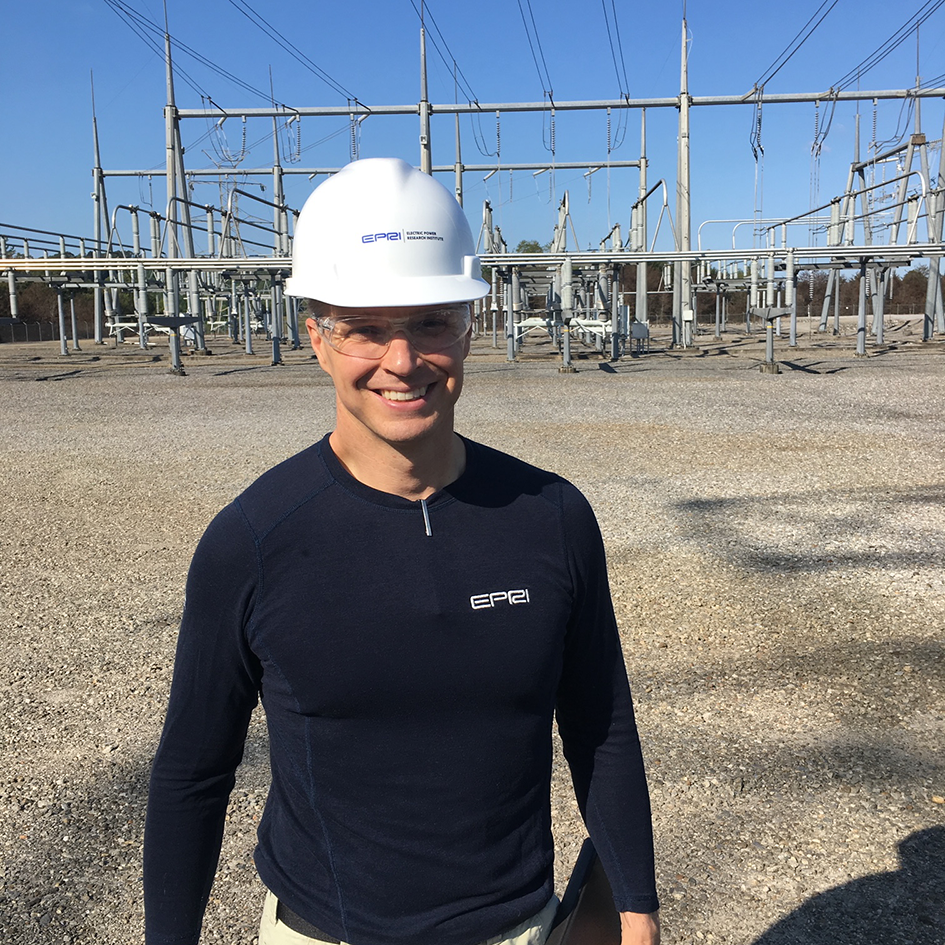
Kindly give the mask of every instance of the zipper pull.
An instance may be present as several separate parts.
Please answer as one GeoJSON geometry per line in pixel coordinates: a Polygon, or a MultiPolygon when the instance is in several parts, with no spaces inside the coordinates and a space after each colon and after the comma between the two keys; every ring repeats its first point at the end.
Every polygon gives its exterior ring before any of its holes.
{"type": "Polygon", "coordinates": [[[432,530],[427,505],[425,499],[421,499],[420,502],[424,520],[426,537],[432,537],[432,530]]]}

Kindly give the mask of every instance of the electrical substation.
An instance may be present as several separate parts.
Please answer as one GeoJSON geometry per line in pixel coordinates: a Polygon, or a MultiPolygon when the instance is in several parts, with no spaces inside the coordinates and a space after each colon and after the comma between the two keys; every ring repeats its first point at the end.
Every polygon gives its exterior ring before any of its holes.
{"type": "Polygon", "coordinates": [[[87,238],[0,224],[0,253],[9,291],[9,327],[18,325],[18,294],[27,282],[40,280],[57,291],[61,356],[78,347],[72,292],[89,289],[94,296],[94,342],[148,345],[155,332],[168,335],[172,370],[182,374],[181,351],[206,352],[210,336],[222,336],[252,354],[255,346],[270,346],[273,364],[280,364],[282,347],[300,348],[298,301],[285,296],[297,207],[288,204],[284,185],[289,175],[323,179],[338,167],[303,167],[280,154],[280,141],[298,140],[323,118],[348,118],[351,131],[351,159],[357,158],[359,125],[369,116],[419,122],[418,166],[427,173],[451,176],[457,199],[464,203],[464,175],[538,174],[565,169],[635,175],[637,198],[595,248],[581,250],[570,241],[569,195],[560,196],[557,222],[542,252],[512,252],[487,200],[482,207],[478,250],[493,285],[489,296],[477,306],[475,331],[513,362],[537,339],[549,342],[563,373],[571,372],[575,348],[613,360],[650,351],[650,299],[655,292],[672,295],[669,348],[684,350],[726,332],[767,333],[764,372],[777,373],[775,345],[797,346],[800,289],[823,269],[827,282],[816,318],[816,331],[840,334],[842,273],[857,280],[855,331],[856,356],[885,343],[885,312],[895,273],[919,262],[928,266],[927,296],[921,316],[923,341],[945,335],[941,271],[945,209],[945,154],[942,125],[943,77],[898,89],[862,90],[847,77],[827,91],[771,94],[760,83],[748,95],[698,96],[689,91],[687,23],[682,19],[679,95],[667,98],[573,101],[436,103],[427,99],[426,34],[421,18],[421,101],[402,105],[282,106],[263,108],[177,107],[171,34],[164,34],[166,160],[163,169],[113,169],[103,165],[94,118],[93,233],[87,238]],[[755,110],[760,140],[761,110],[805,102],[814,112],[814,150],[822,142],[836,109],[856,104],[856,145],[845,181],[819,182],[833,195],[790,217],[693,222],[690,186],[690,115],[693,109],[733,107],[755,110]],[[273,165],[247,168],[239,151],[226,167],[195,167],[183,153],[181,127],[197,120],[207,123],[242,122],[244,145],[247,123],[271,126],[273,165]],[[617,162],[609,152],[585,163],[554,161],[555,118],[569,111],[597,111],[609,124],[616,115],[639,134],[638,157],[617,162]],[[503,164],[499,146],[502,124],[528,112],[542,113],[550,131],[552,160],[503,164]],[[677,168],[652,167],[647,155],[647,117],[662,108],[678,111],[677,168]],[[493,163],[464,163],[460,118],[483,115],[496,123],[496,157],[493,163]],[[167,195],[160,211],[109,199],[121,178],[163,179],[167,195]],[[911,126],[892,143],[877,141],[876,104],[890,99],[907,106],[911,126]],[[731,246],[703,242],[705,223],[732,226],[731,246]],[[220,196],[214,204],[193,200],[195,180],[217,182],[220,196]],[[433,116],[454,116],[456,137],[430,135],[433,116]],[[872,140],[861,140],[860,106],[874,109],[872,140]],[[753,228],[752,248],[736,248],[735,231],[743,225],[753,228]],[[698,306],[699,295],[715,300],[711,316],[698,306]],[[657,236],[672,233],[672,248],[657,248],[657,236]],[[927,136],[922,120],[938,122],[927,136]],[[648,277],[660,273],[656,290],[648,277]]]}

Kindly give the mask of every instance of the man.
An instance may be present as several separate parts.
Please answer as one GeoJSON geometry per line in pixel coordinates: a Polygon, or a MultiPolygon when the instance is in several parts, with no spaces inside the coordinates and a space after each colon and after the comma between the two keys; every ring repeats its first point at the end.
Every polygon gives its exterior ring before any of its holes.
{"type": "Polygon", "coordinates": [[[315,190],[298,218],[289,293],[312,300],[308,328],[318,361],[334,382],[338,422],[328,437],[267,473],[215,518],[197,549],[190,572],[168,714],[152,774],[145,847],[147,945],[196,944],[218,857],[226,807],[251,712],[261,694],[269,729],[272,781],[254,859],[268,892],[259,945],[318,942],[358,945],[543,945],[554,913],[549,789],[555,714],[585,820],[607,870],[621,914],[623,945],[654,945],[658,940],[650,816],[643,766],[609,593],[600,533],[585,499],[565,481],[456,435],[452,425],[470,341],[471,301],[487,294],[468,225],[455,199],[437,182],[397,159],[356,161],[315,190]]]}

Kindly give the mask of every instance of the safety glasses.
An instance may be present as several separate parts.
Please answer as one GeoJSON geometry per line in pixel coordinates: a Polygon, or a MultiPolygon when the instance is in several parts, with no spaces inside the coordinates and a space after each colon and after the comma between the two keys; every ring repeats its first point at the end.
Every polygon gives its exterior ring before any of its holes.
{"type": "Polygon", "coordinates": [[[386,353],[394,336],[401,333],[418,353],[425,354],[437,353],[457,343],[468,331],[471,323],[470,305],[458,305],[400,317],[388,317],[372,315],[329,315],[316,318],[316,324],[330,346],[344,355],[372,360],[380,360],[386,353]]]}

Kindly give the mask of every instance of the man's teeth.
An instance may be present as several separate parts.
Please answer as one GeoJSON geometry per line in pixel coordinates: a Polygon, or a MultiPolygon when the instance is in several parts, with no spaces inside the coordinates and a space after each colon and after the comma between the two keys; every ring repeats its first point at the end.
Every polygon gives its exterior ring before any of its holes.
{"type": "Polygon", "coordinates": [[[385,390],[381,391],[381,396],[386,399],[394,401],[410,401],[418,399],[424,396],[428,389],[428,385],[408,391],[399,391],[385,390]]]}

